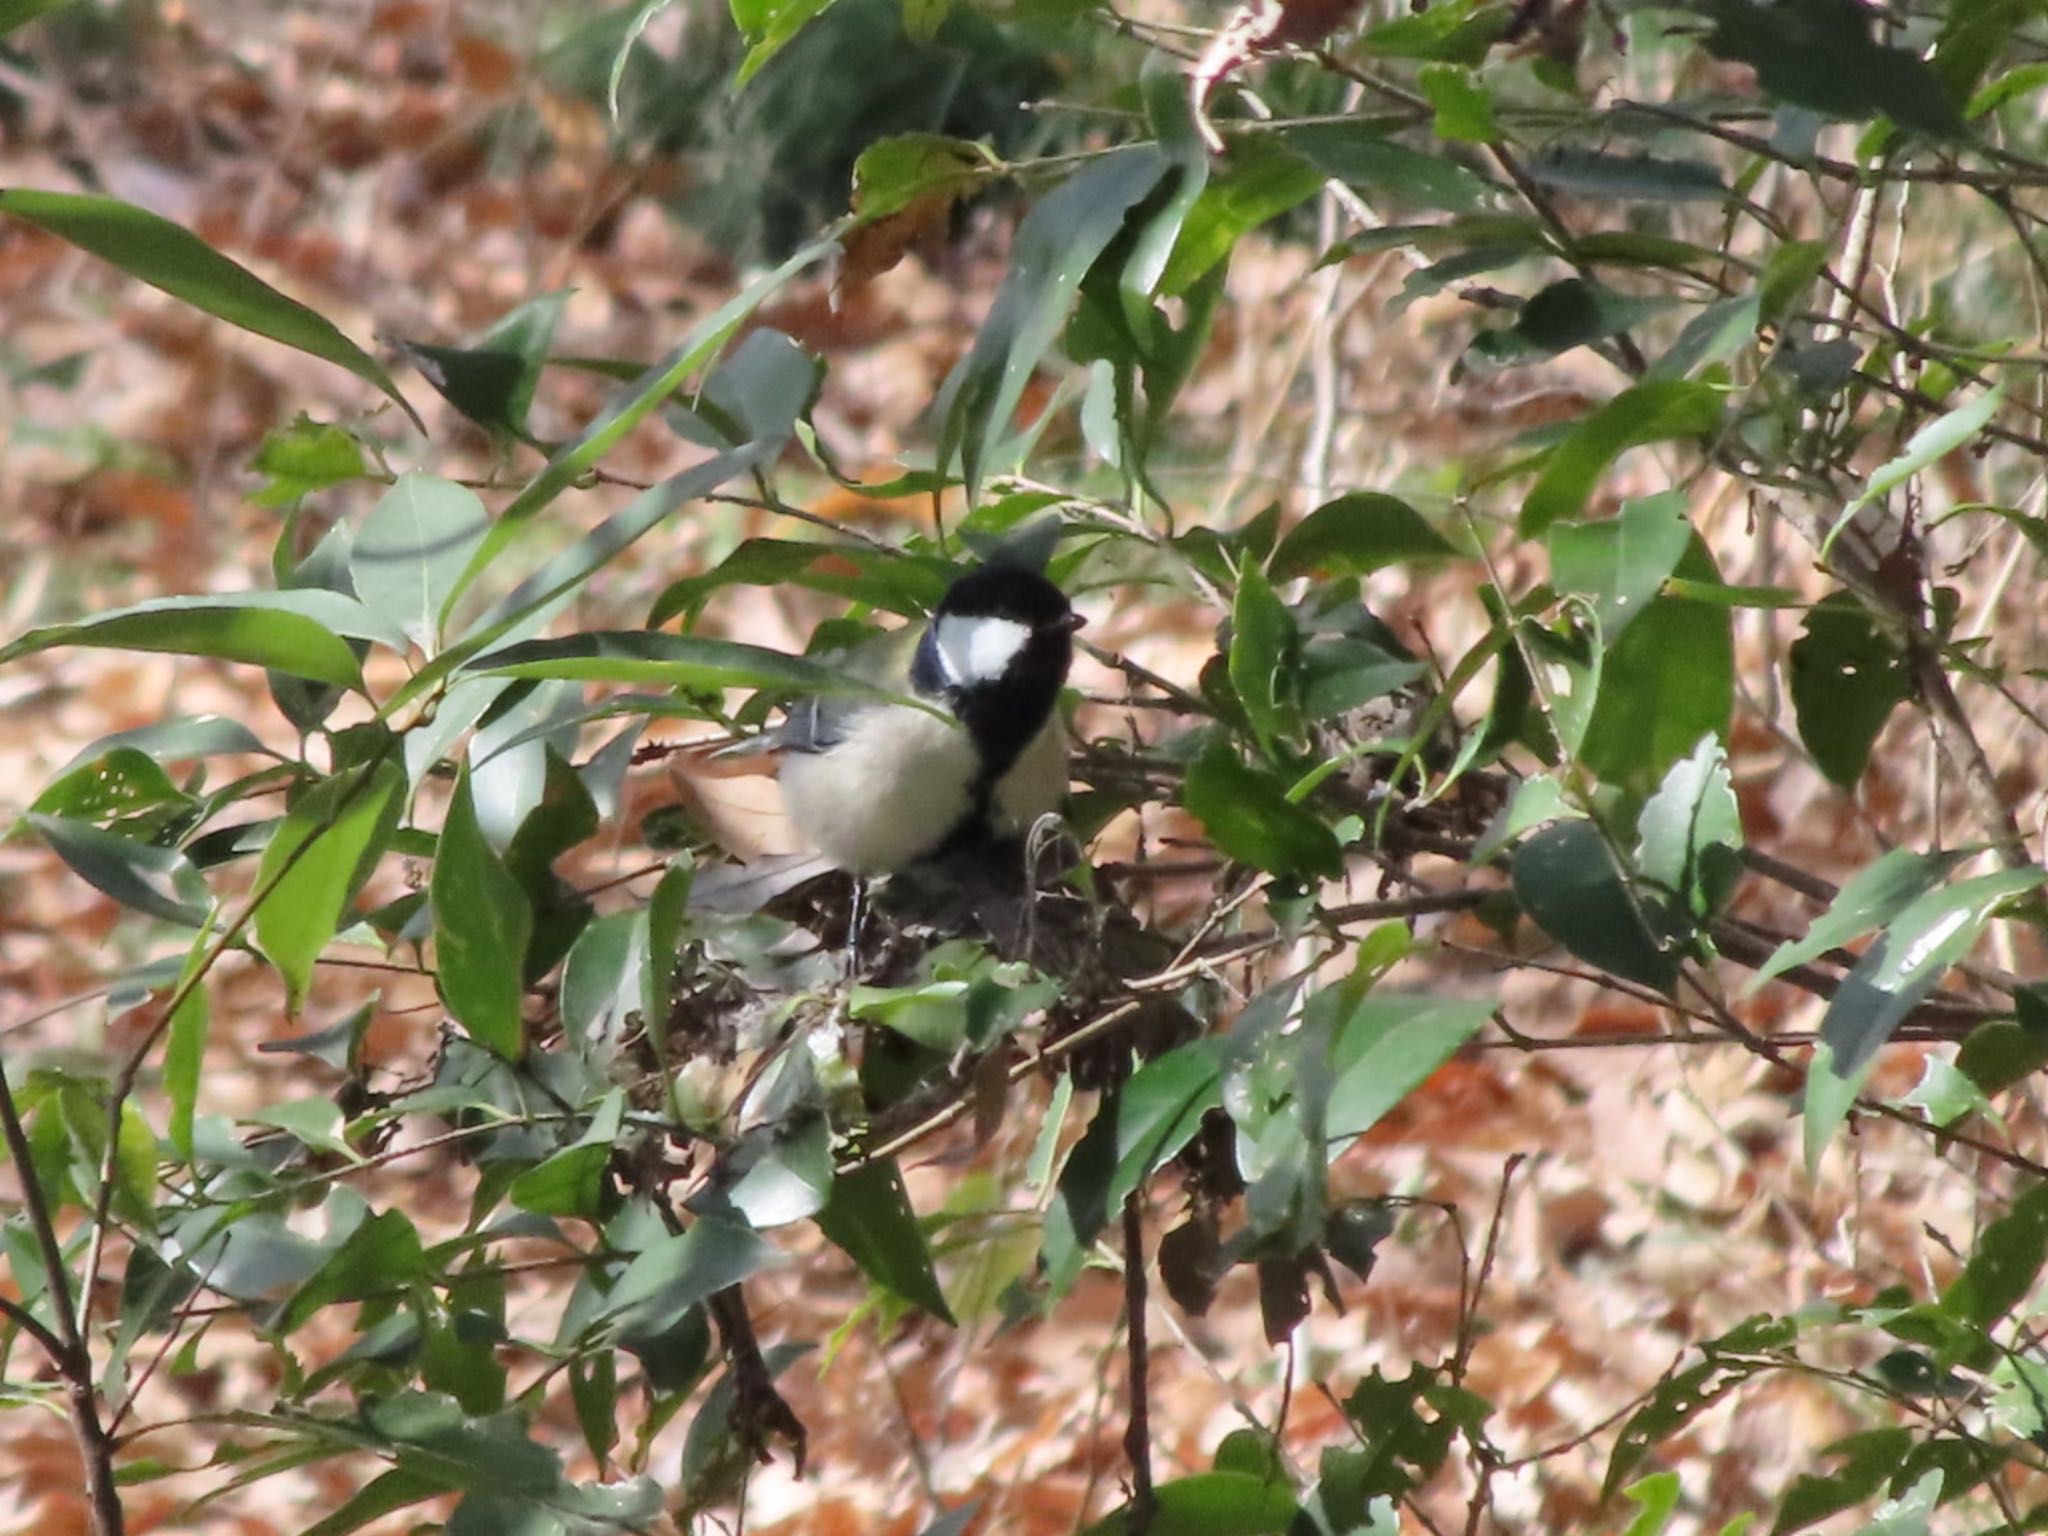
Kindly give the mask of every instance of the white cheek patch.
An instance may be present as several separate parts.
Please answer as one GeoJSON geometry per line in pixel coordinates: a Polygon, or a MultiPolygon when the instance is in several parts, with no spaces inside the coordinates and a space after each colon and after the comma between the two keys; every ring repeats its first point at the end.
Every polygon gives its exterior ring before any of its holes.
{"type": "Polygon", "coordinates": [[[937,620],[936,639],[939,658],[950,682],[960,687],[993,681],[1004,674],[1031,638],[1031,630],[1026,624],[1010,619],[986,616],[975,617],[952,615],[937,620]]]}

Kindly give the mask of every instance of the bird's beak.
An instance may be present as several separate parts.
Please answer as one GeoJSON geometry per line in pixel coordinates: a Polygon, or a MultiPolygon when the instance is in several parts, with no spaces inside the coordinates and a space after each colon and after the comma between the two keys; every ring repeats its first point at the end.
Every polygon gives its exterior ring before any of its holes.
{"type": "Polygon", "coordinates": [[[1076,612],[1071,611],[1058,620],[1054,626],[1056,630],[1070,634],[1084,626],[1087,622],[1084,616],[1076,612]]]}

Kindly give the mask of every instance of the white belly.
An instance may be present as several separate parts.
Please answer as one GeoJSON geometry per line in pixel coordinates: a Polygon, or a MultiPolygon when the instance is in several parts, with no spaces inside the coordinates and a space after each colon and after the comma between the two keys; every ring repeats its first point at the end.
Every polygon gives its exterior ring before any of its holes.
{"type": "MultiPolygon", "coordinates": [[[[779,774],[787,814],[807,840],[838,867],[860,874],[888,873],[936,850],[970,813],[978,760],[965,730],[922,710],[886,705],[856,719],[846,739],[825,755],[785,752],[779,774]]],[[[1068,786],[1064,725],[1055,717],[1022,754],[995,790],[990,808],[996,831],[1009,836],[1026,831],[1041,814],[1056,809],[1068,786]]]]}

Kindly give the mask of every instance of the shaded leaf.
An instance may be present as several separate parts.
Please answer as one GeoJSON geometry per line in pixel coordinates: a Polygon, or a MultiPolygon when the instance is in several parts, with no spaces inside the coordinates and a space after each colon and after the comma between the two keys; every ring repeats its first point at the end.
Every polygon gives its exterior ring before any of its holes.
{"type": "Polygon", "coordinates": [[[1790,691],[1800,737],[1829,781],[1850,788],[1860,779],[1875,741],[1896,706],[1911,695],[1911,675],[1903,654],[1881,630],[1867,608],[1850,592],[1836,592],[1809,611],[1800,636],[1790,648],[1790,691]]]}
{"type": "Polygon", "coordinates": [[[1279,782],[1269,773],[1245,765],[1225,742],[1217,738],[1189,770],[1182,802],[1225,856],[1280,874],[1334,876],[1341,870],[1342,854],[1334,833],[1311,812],[1289,800],[1279,782]]]}
{"type": "Polygon", "coordinates": [[[1653,442],[1704,436],[1713,431],[1721,419],[1720,394],[1709,386],[1691,381],[1666,379],[1646,381],[1625,391],[1580,423],[1551,451],[1540,477],[1525,501],[1516,526],[1523,537],[1537,537],[1560,518],[1576,516],[1611,463],[1626,449],[1653,442]]]}
{"type": "Polygon", "coordinates": [[[827,1239],[848,1255],[868,1278],[880,1288],[950,1324],[955,1321],[937,1281],[925,1235],[912,1208],[897,1161],[890,1159],[870,1163],[834,1177],[826,1204],[815,1219],[827,1239]]]}
{"type": "Polygon", "coordinates": [[[1589,821],[1573,820],[1547,826],[1528,838],[1514,854],[1511,868],[1515,894],[1524,911],[1545,931],[1580,959],[1621,977],[1667,992],[1674,986],[1679,968],[1676,955],[1660,941],[1661,920],[1653,920],[1632,889],[1599,828],[1589,821]]]}
{"type": "Polygon", "coordinates": [[[429,890],[434,926],[437,983],[450,1011],[478,1042],[505,1059],[519,1060],[525,1048],[522,967],[533,920],[526,896],[484,837],[474,805],[469,771],[463,770],[440,835],[429,890]]]}
{"type": "Polygon", "coordinates": [[[312,787],[298,798],[264,850],[256,888],[263,893],[253,921],[257,943],[285,980],[288,1010],[295,1013],[304,1000],[316,959],[340,927],[343,915],[389,844],[404,806],[405,776],[397,763],[384,759],[373,766],[342,772],[312,787]]]}
{"type": "Polygon", "coordinates": [[[479,497],[470,489],[420,473],[402,475],[366,518],[350,550],[350,571],[356,596],[393,623],[422,650],[431,653],[438,639],[441,615],[448,596],[489,524],[488,515],[479,497]]]}

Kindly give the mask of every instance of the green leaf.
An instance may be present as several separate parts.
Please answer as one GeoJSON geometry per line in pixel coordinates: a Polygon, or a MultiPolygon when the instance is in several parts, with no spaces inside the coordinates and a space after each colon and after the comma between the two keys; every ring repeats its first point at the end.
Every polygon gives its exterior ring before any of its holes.
{"type": "Polygon", "coordinates": [[[816,1222],[826,1238],[848,1255],[875,1286],[951,1325],[955,1322],[936,1278],[926,1237],[911,1206],[897,1161],[887,1158],[835,1176],[824,1208],[817,1213],[816,1222]]]}
{"type": "Polygon", "coordinates": [[[1456,64],[1429,64],[1418,70],[1418,84],[1436,113],[1432,130],[1439,139],[1485,144],[1502,137],[1494,119],[1491,93],[1475,79],[1471,71],[1456,64]]]}
{"type": "Polygon", "coordinates": [[[1839,891],[1824,914],[1815,920],[1803,937],[1783,943],[1758,970],[1748,986],[1751,991],[1792,966],[1802,964],[1890,922],[1913,901],[1939,884],[1957,865],[1974,856],[1974,850],[1964,849],[1925,854],[1906,849],[1893,849],[1855,874],[1839,891]]]}
{"type": "Polygon", "coordinates": [[[162,1084],[171,1109],[166,1132],[172,1149],[180,1158],[190,1162],[194,1155],[193,1128],[209,1020],[208,998],[201,972],[212,936],[204,931],[196,935],[173,990],[189,988],[168,1021],[162,1084]]]}
{"type": "Polygon", "coordinates": [[[658,1239],[632,1260],[606,1297],[596,1320],[613,1324],[618,1342],[628,1347],[666,1334],[689,1309],[781,1260],[780,1252],[745,1225],[719,1217],[699,1216],[684,1234],[658,1239]]]}
{"type": "Polygon", "coordinates": [[[30,21],[68,5],[73,0],[0,0],[0,36],[4,36],[30,21]]]}
{"type": "Polygon", "coordinates": [[[836,0],[730,0],[730,7],[735,23],[751,45],[734,79],[734,90],[742,89],[763,66],[809,22],[833,4],[836,0]]]}
{"type": "Polygon", "coordinates": [[[1289,673],[1300,641],[1292,617],[1259,571],[1247,568],[1240,576],[1233,612],[1231,640],[1227,666],[1231,684],[1259,740],[1269,753],[1289,734],[1297,716],[1288,697],[1293,679],[1289,673]]]}
{"type": "Polygon", "coordinates": [[[1807,1076],[1804,1135],[1807,1166],[1813,1170],[1875,1061],[1876,1054],[1907,1015],[1974,944],[1983,925],[1997,906],[2048,881],[2048,870],[2030,869],[1987,874],[1926,892],[1908,904],[1844,979],[1821,1022],[1820,1043],[1807,1076]]]}
{"type": "Polygon", "coordinates": [[[1863,120],[1882,113],[1900,126],[1943,139],[1961,137],[1965,126],[1934,70],[1914,52],[1873,41],[1870,14],[1853,0],[1784,0],[1768,5],[1749,0],[1709,0],[1703,8],[1715,26],[1705,45],[1716,57],[1748,64],[1756,70],[1758,84],[1766,94],[1838,119],[1863,120]]]}
{"type": "Polygon", "coordinates": [[[453,348],[402,340],[396,343],[430,383],[460,413],[496,438],[531,441],[526,423],[537,383],[570,289],[542,294],[509,312],[465,347],[453,348]]]}
{"type": "Polygon", "coordinates": [[[1342,854],[1334,833],[1313,813],[1289,800],[1282,786],[1271,774],[1245,765],[1225,741],[1216,738],[1188,771],[1182,802],[1225,856],[1279,874],[1333,877],[1342,870],[1342,854]]]}
{"type": "Polygon", "coordinates": [[[1911,676],[1905,657],[1878,626],[1868,609],[1850,592],[1836,592],[1809,610],[1801,635],[1790,648],[1790,692],[1800,736],[1826,778],[1845,788],[1853,787],[1861,777],[1874,743],[1896,706],[1911,695],[1911,676]]]}
{"type": "Polygon", "coordinates": [[[837,668],[761,647],[695,636],[643,631],[596,632],[515,644],[482,656],[469,671],[492,676],[603,681],[688,690],[717,690],[749,687],[812,695],[850,695],[881,699],[896,697],[837,668]]]}
{"type": "Polygon", "coordinates": [[[1331,1139],[1360,1134],[1369,1129],[1458,1050],[1491,1016],[1496,1005],[1488,1000],[1433,998],[1374,992],[1361,997],[1337,1022],[1328,1065],[1332,1080],[1326,1112],[1326,1133],[1331,1139]]]}
{"type": "Polygon", "coordinates": [[[1652,919],[1628,882],[1599,828],[1586,820],[1556,823],[1535,833],[1513,854],[1512,877],[1515,894],[1524,911],[1547,933],[1577,957],[1598,968],[1666,993],[1677,980],[1678,959],[1661,940],[1662,921],[1652,919]]]}
{"type": "Polygon", "coordinates": [[[2048,1032],[2006,1018],[1983,1023],[1965,1038],[1956,1058],[1955,1067],[1985,1094],[1995,1094],[2013,1086],[2048,1065],[2048,1032]]]}
{"type": "Polygon", "coordinates": [[[1821,554],[1825,557],[1835,537],[1861,507],[1877,499],[1977,437],[2003,403],[2005,391],[2001,384],[1926,424],[1916,432],[1899,455],[1873,471],[1863,491],[1845,506],[1822,541],[1821,554]]]}
{"type": "MultiPolygon", "coordinates": [[[[1224,1471],[1214,1471],[1168,1481],[1155,1489],[1155,1508],[1144,1530],[1151,1536],[1284,1536],[1301,1513],[1291,1486],[1284,1480],[1224,1471]]],[[[1135,1527],[1127,1505],[1086,1527],[1081,1536],[1127,1536],[1135,1527]]]]}
{"type": "Polygon", "coordinates": [[[741,544],[709,571],[673,582],[656,601],[647,620],[654,627],[682,615],[688,628],[711,595],[730,585],[775,586],[789,584],[829,594],[909,618],[920,619],[939,602],[957,571],[950,563],[938,559],[859,546],[756,537],[741,544]]]}
{"type": "Polygon", "coordinates": [[[205,888],[196,870],[181,851],[157,846],[83,822],[32,812],[23,820],[37,831],[73,872],[122,905],[184,928],[204,924],[208,912],[200,898],[205,888]]]}
{"type": "Polygon", "coordinates": [[[1307,574],[1362,576],[1390,565],[1411,561],[1457,557],[1460,551],[1407,503],[1390,495],[1363,492],[1344,495],[1315,509],[1283,538],[1273,554],[1268,568],[1275,581],[1307,574]]]}
{"type": "Polygon", "coordinates": [[[1540,536],[1553,522],[1578,515],[1602,475],[1622,451],[1651,442],[1707,436],[1718,426],[1722,414],[1719,392],[1698,382],[1666,379],[1647,381],[1625,391],[1579,424],[1551,452],[1540,477],[1526,499],[1516,527],[1525,539],[1540,536]]]}
{"type": "Polygon", "coordinates": [[[288,1333],[305,1324],[317,1311],[334,1304],[402,1291],[427,1274],[426,1254],[415,1227],[401,1211],[391,1210],[364,1219],[293,1294],[278,1323],[279,1332],[288,1333]]]}
{"type": "Polygon", "coordinates": [[[360,444],[346,429],[334,424],[317,422],[302,413],[291,425],[266,434],[251,467],[269,481],[249,498],[258,507],[284,507],[307,495],[366,475],[367,469],[360,444]]]}
{"type": "Polygon", "coordinates": [[[1158,287],[1162,296],[1181,297],[1226,259],[1241,237],[1313,197],[1325,185],[1322,173],[1268,135],[1243,135],[1231,140],[1226,158],[1186,214],[1158,287]]]}
{"type": "Polygon", "coordinates": [[[1722,199],[1728,192],[1717,169],[1704,161],[1667,159],[1643,154],[1619,154],[1562,145],[1549,148],[1526,161],[1526,173],[1539,184],[1578,196],[1633,201],[1681,202],[1722,199]]]}
{"type": "Polygon", "coordinates": [[[559,1005],[564,1032],[579,1040],[623,1038],[627,1015],[643,1008],[643,972],[647,958],[647,919],[644,910],[606,914],[589,923],[575,941],[566,958],[560,982],[559,1005]]]}
{"type": "Polygon", "coordinates": [[[1842,1460],[1837,1470],[1824,1476],[1803,1474],[1795,1479],[1782,1498],[1772,1529],[1772,1536],[1784,1536],[1862,1504],[1891,1482],[1913,1447],[1912,1435],[1904,1429],[1884,1428],[1851,1435],[1822,1448],[1821,1455],[1842,1460]]]}
{"type": "MultiPolygon", "coordinates": [[[[1733,706],[1734,656],[1731,612],[1724,606],[1667,593],[1652,599],[1600,659],[1598,687],[1577,751],[1583,765],[1602,778],[1619,782],[1642,782],[1655,779],[1686,754],[1703,735],[1725,733],[1733,706]]],[[[1678,570],[1693,580],[1718,580],[1704,544],[1695,536],[1678,570]]]]}
{"type": "Polygon", "coordinates": [[[982,473],[997,446],[1011,431],[1016,411],[1039,360],[1059,334],[1084,276],[1121,228],[1128,213],[1160,182],[1168,164],[1152,146],[1117,149],[1086,165],[1045,196],[1027,216],[1014,237],[1010,267],[972,348],[945,381],[936,408],[941,425],[935,461],[942,470],[959,458],[970,506],[977,501],[982,473]]]}
{"type": "Polygon", "coordinates": [[[606,1095],[581,1138],[514,1177],[506,1195],[517,1208],[539,1215],[600,1220],[604,1214],[605,1174],[623,1123],[624,1094],[616,1088],[606,1095]]]}
{"type": "MultiPolygon", "coordinates": [[[[571,486],[632,428],[661,405],[692,375],[714,358],[749,314],[785,282],[838,246],[836,236],[809,243],[694,326],[676,349],[616,394],[574,440],[555,451],[548,462],[502,512],[446,600],[449,608],[512,540],[523,525],[571,486]]],[[[709,466],[694,466],[642,495],[612,523],[641,531],[635,509],[673,510],[672,487],[688,487],[685,498],[702,494],[770,451],[766,444],[706,484],[701,481],[709,466]]],[[[607,557],[632,539],[615,534],[604,551],[607,557]]],[[[489,617],[510,624],[520,612],[504,613],[500,604],[489,617]]],[[[547,599],[529,592],[522,600],[528,612],[547,599]]],[[[722,455],[712,463],[721,465],[732,456],[722,455]]]]}
{"type": "Polygon", "coordinates": [[[518,1061],[524,1053],[523,966],[533,920],[525,894],[485,839],[477,816],[467,767],[458,780],[440,836],[429,891],[434,927],[437,980],[448,1009],[478,1042],[505,1059],[518,1061]]]}
{"type": "Polygon", "coordinates": [[[1676,1509],[1682,1490],[1677,1473],[1664,1472],[1640,1480],[1623,1490],[1624,1496],[1637,1506],[1637,1512],[1621,1536],[1663,1536],[1676,1509]]]}
{"type": "Polygon", "coordinates": [[[1660,591],[1691,543],[1692,529],[1687,515],[1688,499],[1684,492],[1673,491],[1625,502],[1617,518],[1596,522],[1559,522],[1551,525],[1543,538],[1550,555],[1553,584],[1561,590],[1593,598],[1602,636],[1611,646],[1660,591]]]}
{"type": "Polygon", "coordinates": [[[2019,1197],[2007,1213],[1984,1229],[1966,1266],[1941,1296],[1940,1310],[1981,1330],[1990,1328],[2020,1304],[2032,1289],[2048,1257],[2048,1183],[2036,1184],[2019,1197]]]}
{"type": "Polygon", "coordinates": [[[384,393],[424,432],[425,427],[385,370],[319,313],[289,298],[185,229],[143,209],[112,198],[26,189],[0,190],[0,213],[13,214],[116,266],[140,280],[229,323],[339,365],[384,393]]]}
{"type": "Polygon", "coordinates": [[[1114,1102],[1116,1159],[1107,1188],[1106,1208],[1120,1211],[1124,1200],[1191,1140],[1206,1113],[1221,1102],[1223,1040],[1210,1038],[1179,1046],[1145,1064],[1124,1083],[1114,1102]]]}
{"type": "Polygon", "coordinates": [[[355,539],[350,555],[350,573],[357,597],[393,623],[424,652],[434,651],[447,598],[489,525],[488,514],[479,497],[467,488],[417,472],[401,476],[367,517],[355,539]]]}
{"type": "Polygon", "coordinates": [[[1491,183],[1449,158],[1412,149],[1387,139],[1388,124],[1361,119],[1349,121],[1297,124],[1280,130],[1276,136],[1287,149],[1302,157],[1325,175],[1401,206],[1438,209],[1453,213],[1467,213],[1490,201],[1495,190],[1491,183]]]}
{"type": "Polygon", "coordinates": [[[451,1486],[447,1481],[410,1470],[393,1470],[378,1476],[347,1499],[331,1513],[305,1529],[301,1536],[347,1536],[383,1516],[450,1491],[451,1486]]]}
{"type": "Polygon", "coordinates": [[[405,775],[397,763],[387,760],[343,772],[315,785],[296,800],[265,849],[256,882],[262,897],[253,921],[257,943],[285,980],[288,1011],[295,1014],[304,1001],[316,959],[340,927],[343,915],[389,844],[404,806],[405,775]]]}
{"type": "Polygon", "coordinates": [[[879,139],[864,148],[854,163],[852,205],[864,225],[889,216],[927,199],[952,199],[968,193],[991,175],[998,163],[986,146],[972,141],[935,133],[908,133],[879,139]]]}
{"type": "Polygon", "coordinates": [[[341,688],[360,689],[362,681],[358,657],[342,637],[368,639],[402,650],[404,636],[354,600],[333,591],[251,591],[230,596],[192,596],[155,599],[69,623],[34,629],[0,649],[0,665],[42,650],[64,645],[183,654],[250,663],[341,688]]]}
{"type": "Polygon", "coordinates": [[[1707,920],[1727,901],[1740,874],[1739,851],[1743,844],[1741,820],[1724,749],[1716,737],[1703,736],[1692,755],[1674,765],[1643,809],[1638,821],[1637,869],[1644,878],[1659,885],[1695,923],[1707,920]]]}

